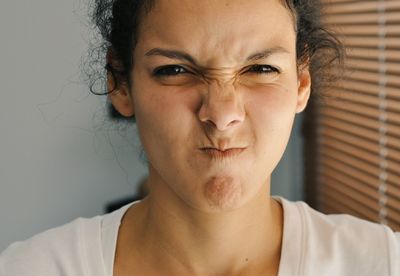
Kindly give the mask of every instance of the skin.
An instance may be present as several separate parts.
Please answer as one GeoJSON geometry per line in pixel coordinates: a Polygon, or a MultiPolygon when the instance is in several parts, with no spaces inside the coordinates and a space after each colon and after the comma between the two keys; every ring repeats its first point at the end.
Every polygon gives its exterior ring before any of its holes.
{"type": "MultiPolygon", "coordinates": [[[[159,0],[151,12],[143,18],[139,31],[139,40],[134,52],[135,63],[132,72],[132,86],[121,85],[110,97],[113,104],[120,113],[126,116],[135,115],[140,137],[149,160],[149,172],[148,185],[151,192],[147,198],[130,208],[124,217],[119,231],[114,269],[115,275],[159,275],[160,271],[167,275],[278,275],[283,226],[283,214],[281,205],[269,196],[271,174],[282,156],[289,138],[295,115],[305,109],[310,93],[310,76],[306,66],[299,71],[296,64],[295,41],[296,37],[290,12],[277,0],[218,1],[172,0],[159,0]],[[175,75],[153,75],[156,69],[168,65],[176,66],[160,72],[179,72],[175,75]]],[[[115,87],[109,77],[109,88],[115,87]]]]}

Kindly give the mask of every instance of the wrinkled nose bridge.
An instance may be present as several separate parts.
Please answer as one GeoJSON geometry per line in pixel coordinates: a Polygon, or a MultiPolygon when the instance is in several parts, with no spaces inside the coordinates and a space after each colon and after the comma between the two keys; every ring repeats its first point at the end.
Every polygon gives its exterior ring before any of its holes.
{"type": "Polygon", "coordinates": [[[234,97],[234,93],[236,88],[235,85],[235,75],[231,72],[227,70],[214,70],[216,71],[209,72],[206,76],[207,90],[208,98],[210,97],[215,100],[219,99],[220,100],[224,99],[227,100],[230,98],[234,97]]]}
{"type": "Polygon", "coordinates": [[[210,96],[217,99],[232,98],[235,90],[234,81],[230,80],[218,80],[212,82],[208,84],[208,94],[209,98],[210,96]]]}
{"type": "Polygon", "coordinates": [[[241,102],[239,94],[234,85],[234,79],[230,73],[224,78],[214,78],[208,81],[207,82],[207,90],[204,96],[202,104],[198,114],[201,121],[212,125],[221,131],[228,129],[231,127],[244,120],[244,109],[241,105],[241,102]]]}
{"type": "Polygon", "coordinates": [[[234,73],[232,69],[233,68],[219,68],[217,69],[213,68],[209,68],[211,69],[207,69],[205,74],[204,75],[206,81],[209,85],[213,84],[217,85],[221,88],[225,85],[230,84],[234,85],[236,77],[235,71],[234,73]]]}

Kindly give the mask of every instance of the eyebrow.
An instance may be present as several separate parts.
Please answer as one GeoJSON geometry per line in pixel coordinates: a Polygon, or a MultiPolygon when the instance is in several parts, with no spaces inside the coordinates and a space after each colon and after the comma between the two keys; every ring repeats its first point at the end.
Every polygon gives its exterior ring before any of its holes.
{"type": "MultiPolygon", "coordinates": [[[[158,48],[153,48],[144,55],[147,56],[163,56],[168,58],[182,60],[187,61],[193,64],[197,65],[198,63],[195,58],[186,53],[180,51],[158,48]]],[[[286,49],[282,47],[275,47],[267,49],[266,49],[260,52],[255,53],[250,55],[246,60],[247,61],[254,61],[264,59],[274,54],[279,53],[284,53],[289,54],[290,52],[286,49]]]]}
{"type": "Polygon", "coordinates": [[[157,48],[153,48],[155,49],[152,49],[145,54],[145,56],[156,56],[154,55],[162,56],[173,59],[184,60],[185,60],[193,64],[198,64],[195,58],[194,58],[188,54],[180,51],[157,48]]]}
{"type": "Polygon", "coordinates": [[[280,53],[289,54],[291,53],[286,49],[278,46],[279,47],[269,48],[271,49],[266,49],[260,52],[258,52],[249,56],[247,59],[247,61],[252,61],[264,59],[274,54],[280,53]]]}

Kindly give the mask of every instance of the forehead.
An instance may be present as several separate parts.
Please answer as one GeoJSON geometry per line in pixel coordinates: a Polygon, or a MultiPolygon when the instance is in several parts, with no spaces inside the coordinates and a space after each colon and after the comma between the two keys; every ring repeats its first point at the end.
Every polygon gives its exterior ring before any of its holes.
{"type": "Polygon", "coordinates": [[[289,51],[295,51],[295,34],[293,20],[289,11],[280,0],[200,0],[157,0],[151,11],[144,17],[139,30],[139,39],[137,47],[142,48],[161,47],[159,46],[182,50],[204,58],[212,59],[213,56],[234,58],[262,48],[284,47],[289,51]]]}

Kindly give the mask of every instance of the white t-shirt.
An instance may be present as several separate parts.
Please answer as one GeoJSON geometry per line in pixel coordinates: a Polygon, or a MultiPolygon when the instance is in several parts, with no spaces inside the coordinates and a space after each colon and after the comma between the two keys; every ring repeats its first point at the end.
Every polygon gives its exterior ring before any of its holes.
{"type": "MultiPolygon", "coordinates": [[[[314,210],[303,202],[291,202],[280,197],[274,197],[282,203],[284,212],[284,229],[279,276],[330,276],[400,276],[400,233],[395,233],[385,226],[364,221],[348,215],[325,215],[314,210]]],[[[14,243],[0,255],[0,276],[7,276],[79,276],[111,276],[113,271],[114,256],[119,226],[122,217],[131,204],[129,204],[114,212],[109,214],[88,219],[80,218],[60,227],[52,229],[37,235],[26,241],[14,243]]]]}

